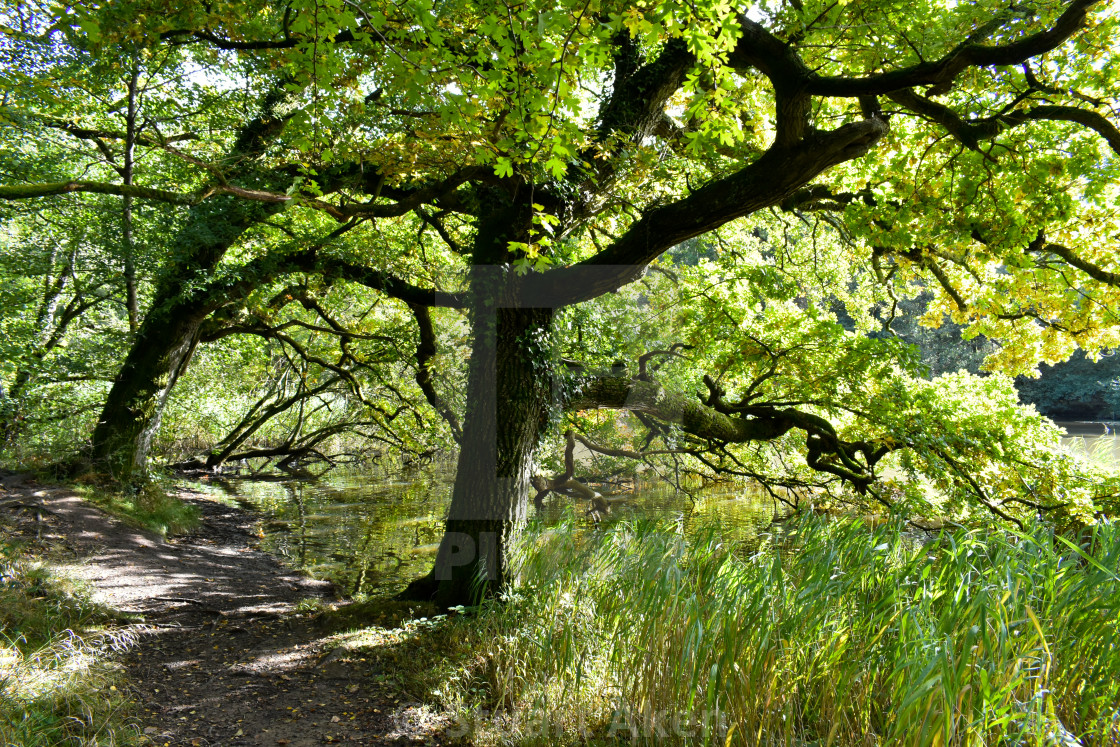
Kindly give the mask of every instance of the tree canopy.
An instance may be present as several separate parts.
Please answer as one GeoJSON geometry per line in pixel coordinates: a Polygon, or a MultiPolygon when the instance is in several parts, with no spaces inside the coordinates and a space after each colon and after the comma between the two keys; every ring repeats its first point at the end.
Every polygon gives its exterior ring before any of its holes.
{"type": "Polygon", "coordinates": [[[751,477],[793,493],[823,490],[925,512],[979,508],[1011,522],[1042,510],[1086,521],[1114,504],[1115,483],[1054,449],[1059,431],[1017,404],[1007,378],[1085,350],[1091,357],[1120,344],[1118,232],[1117,9],[1095,0],[988,1],[794,0],[738,6],[720,2],[415,0],[400,4],[326,0],[210,4],[140,1],[96,4],[7,3],[0,15],[3,57],[0,160],[6,246],[3,428],[12,432],[33,382],[70,383],[66,413],[96,412],[87,459],[121,476],[142,473],[174,389],[200,349],[242,356],[263,387],[223,383],[244,409],[200,459],[206,465],[271,449],[304,455],[343,429],[413,453],[458,443],[460,468],[435,576],[445,600],[462,599],[480,556],[500,581],[504,542],[524,516],[533,473],[550,457],[557,475],[535,481],[548,490],[572,478],[557,458],[567,428],[608,456],[671,461],[696,474],[751,477]],[[927,379],[915,353],[890,333],[901,302],[926,293],[925,324],[950,320],[993,342],[986,379],[960,374],[927,379]],[[258,445],[252,435],[275,417],[290,417],[287,437],[258,445]]]}

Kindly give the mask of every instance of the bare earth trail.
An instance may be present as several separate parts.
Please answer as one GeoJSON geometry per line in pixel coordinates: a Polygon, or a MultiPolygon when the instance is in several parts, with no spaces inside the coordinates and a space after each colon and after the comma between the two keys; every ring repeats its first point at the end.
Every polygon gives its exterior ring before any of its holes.
{"type": "Polygon", "coordinates": [[[44,543],[72,552],[75,559],[67,572],[87,581],[96,600],[121,611],[143,616],[138,643],[122,656],[143,730],[153,744],[198,746],[364,744],[421,744],[431,738],[410,728],[391,695],[380,688],[376,664],[329,651],[322,632],[305,617],[293,614],[300,599],[332,597],[331,584],[302,577],[253,546],[253,515],[186,491],[179,497],[202,510],[202,524],[194,534],[166,541],[128,526],[93,507],[65,488],[38,485],[15,476],[0,480],[4,498],[42,505],[47,511],[40,527],[44,543]]]}

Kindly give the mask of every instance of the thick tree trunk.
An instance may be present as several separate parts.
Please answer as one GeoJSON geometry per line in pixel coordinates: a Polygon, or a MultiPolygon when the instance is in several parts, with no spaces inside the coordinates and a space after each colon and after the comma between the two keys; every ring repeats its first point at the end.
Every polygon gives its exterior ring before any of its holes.
{"type": "Polygon", "coordinates": [[[108,472],[118,479],[128,480],[146,470],[148,454],[170,392],[189,363],[197,345],[202,323],[221,303],[200,287],[199,280],[210,277],[228,248],[251,226],[277,211],[276,206],[248,203],[232,198],[219,198],[192,210],[191,219],[180,235],[173,255],[178,260],[159,285],[151,306],[138,329],[132,346],[111,388],[92,438],[91,454],[94,469],[108,472]]]}
{"type": "Polygon", "coordinates": [[[500,590],[508,580],[508,547],[525,521],[531,476],[537,444],[547,423],[553,398],[550,338],[552,309],[502,308],[500,300],[506,280],[503,270],[491,267],[474,269],[474,343],[470,362],[468,400],[457,472],[445,531],[432,574],[413,589],[414,594],[426,591],[444,606],[475,604],[482,595],[500,590]]]}
{"type": "MultiPolygon", "coordinates": [[[[135,332],[133,344],[108,396],[92,438],[91,452],[95,469],[105,469],[120,479],[129,479],[146,469],[148,453],[170,392],[188,364],[198,343],[202,321],[217,307],[198,288],[208,280],[228,250],[248,228],[280,210],[280,204],[249,203],[232,197],[216,197],[192,206],[188,220],[169,249],[167,270],[159,283],[151,307],[135,332]]],[[[244,181],[262,180],[267,187],[278,177],[257,171],[256,161],[299,105],[299,93],[281,84],[264,96],[259,116],[244,124],[226,159],[236,167],[226,177],[237,175],[244,181]]]]}
{"type": "Polygon", "coordinates": [[[197,344],[201,325],[207,315],[197,309],[183,308],[182,304],[161,305],[158,301],[140,326],[134,343],[109,393],[93,435],[91,454],[96,470],[108,472],[118,479],[126,480],[144,472],[153,438],[158,431],[163,411],[170,392],[189,363],[197,344]]]}

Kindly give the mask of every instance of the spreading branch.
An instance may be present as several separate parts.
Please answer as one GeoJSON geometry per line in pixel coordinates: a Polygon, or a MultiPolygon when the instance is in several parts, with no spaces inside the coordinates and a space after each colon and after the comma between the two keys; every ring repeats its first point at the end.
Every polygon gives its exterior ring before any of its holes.
{"type": "Polygon", "coordinates": [[[709,377],[704,377],[710,393],[705,397],[696,398],[670,391],[655,383],[620,377],[603,376],[585,379],[579,383],[567,403],[568,409],[579,410],[603,408],[625,410],[650,416],[664,422],[674,423],[685,433],[713,444],[729,444],[772,441],[795,429],[806,433],[807,464],[815,470],[832,474],[852,484],[858,492],[864,492],[875,479],[873,470],[876,463],[897,446],[884,443],[850,442],[840,439],[832,425],[822,417],[790,407],[764,404],[730,404],[724,401],[722,389],[709,377]]]}
{"type": "Polygon", "coordinates": [[[417,369],[415,379],[430,404],[448,425],[456,442],[462,443],[462,429],[456,414],[436,390],[432,380],[431,363],[438,351],[436,334],[432,321],[429,307],[411,302],[408,306],[416,319],[419,331],[419,340],[416,352],[417,369]]]}
{"type": "Polygon", "coordinates": [[[640,278],[649,264],[662,253],[688,239],[714,230],[732,220],[778,204],[828,168],[866,153],[889,130],[885,120],[873,118],[849,123],[831,131],[813,133],[791,147],[774,146],[756,160],[731,175],[717,179],[676,201],[649,209],[616,240],[590,259],[573,266],[525,276],[520,296],[525,305],[556,308],[586,301],[617,289],[640,278]]]}
{"type": "Polygon", "coordinates": [[[1068,247],[1058,244],[1046,242],[1044,235],[1040,233],[1038,239],[1027,248],[1028,252],[1044,254],[1048,253],[1056,255],[1069,264],[1085,273],[1095,280],[1116,287],[1120,287],[1120,273],[1111,272],[1081,257],[1068,247]]]}
{"type": "Polygon", "coordinates": [[[654,350],[646,352],[638,358],[638,363],[639,369],[636,379],[643,381],[652,381],[652,372],[647,370],[647,365],[652,358],[660,356],[673,357],[683,357],[679,351],[692,349],[694,346],[683,343],[675,343],[666,350],[654,350]]]}
{"type": "Polygon", "coordinates": [[[1030,122],[1049,121],[1064,121],[1076,123],[1094,131],[1103,138],[1116,153],[1120,154],[1120,130],[1102,114],[1091,110],[1073,106],[1057,105],[1039,105],[1013,109],[993,116],[967,119],[961,116],[950,107],[934,101],[911,90],[903,90],[890,93],[888,98],[907,109],[940,125],[956,139],[970,149],[978,151],[980,142],[993,139],[1004,131],[1030,122]]]}
{"type": "Polygon", "coordinates": [[[13,185],[0,185],[0,199],[9,200],[20,200],[83,192],[119,196],[127,196],[180,205],[196,205],[200,200],[199,195],[178,193],[165,190],[135,185],[116,184],[93,181],[75,181],[13,185]]]}
{"type": "Polygon", "coordinates": [[[967,68],[978,67],[1015,66],[1059,47],[1085,25],[1090,10],[1102,0],[1072,0],[1051,27],[1004,44],[987,44],[981,43],[1002,25],[998,22],[986,25],[938,60],[921,62],[892,71],[860,77],[854,76],[824,76],[811,72],[803,78],[804,91],[809,94],[830,97],[843,97],[878,96],[922,85],[932,86],[929,95],[943,94],[948,91],[956,77],[967,68]]]}

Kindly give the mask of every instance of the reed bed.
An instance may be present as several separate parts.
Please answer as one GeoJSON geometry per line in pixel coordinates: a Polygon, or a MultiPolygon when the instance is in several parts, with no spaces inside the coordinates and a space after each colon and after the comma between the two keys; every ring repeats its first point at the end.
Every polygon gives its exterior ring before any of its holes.
{"type": "Polygon", "coordinates": [[[861,524],[807,520],[784,536],[748,550],[723,543],[715,530],[690,538],[656,525],[620,525],[594,536],[556,529],[527,535],[519,552],[521,586],[476,616],[450,622],[440,634],[461,653],[456,666],[443,671],[435,691],[458,716],[455,730],[468,743],[606,743],[786,745],[1120,745],[1120,527],[1105,522],[1071,541],[1040,525],[1022,533],[996,530],[944,533],[932,541],[918,541],[897,525],[869,531],[861,524]]]}

